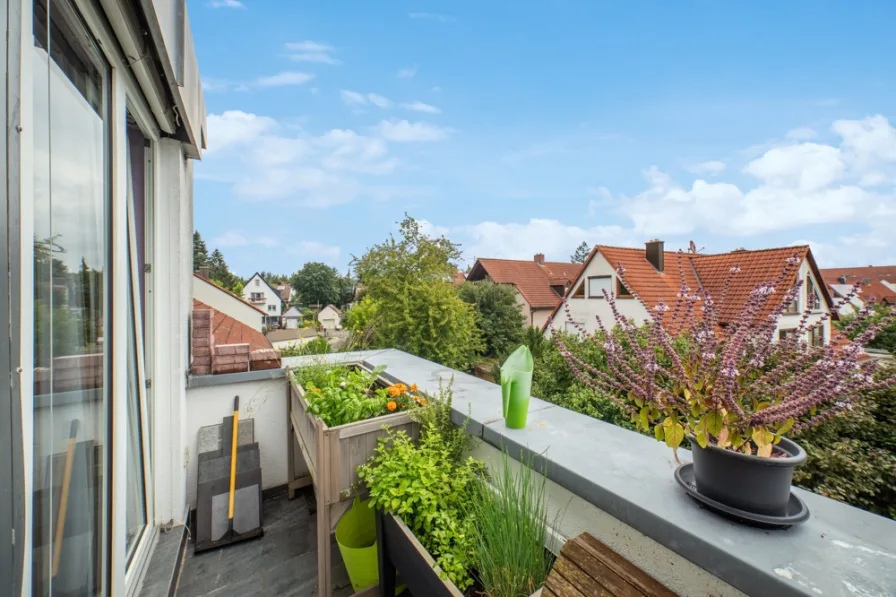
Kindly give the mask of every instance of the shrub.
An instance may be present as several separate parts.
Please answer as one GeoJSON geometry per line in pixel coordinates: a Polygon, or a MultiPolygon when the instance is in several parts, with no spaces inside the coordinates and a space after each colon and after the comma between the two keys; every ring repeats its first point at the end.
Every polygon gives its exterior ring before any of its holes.
{"type": "Polygon", "coordinates": [[[524,320],[520,304],[516,301],[516,292],[512,286],[485,281],[467,282],[461,285],[458,290],[459,297],[465,302],[474,306],[478,315],[476,324],[484,341],[484,355],[498,358],[503,357],[519,346],[522,340],[524,320]]]}
{"type": "Polygon", "coordinates": [[[318,336],[307,342],[293,344],[279,350],[281,357],[290,357],[327,354],[332,353],[332,347],[329,343],[326,338],[318,336]]]}

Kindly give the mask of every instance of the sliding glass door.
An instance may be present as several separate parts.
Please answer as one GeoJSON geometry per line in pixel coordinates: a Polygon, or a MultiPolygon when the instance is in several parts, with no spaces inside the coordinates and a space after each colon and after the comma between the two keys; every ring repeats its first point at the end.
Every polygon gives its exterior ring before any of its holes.
{"type": "Polygon", "coordinates": [[[108,343],[111,185],[110,180],[110,66],[72,5],[68,1],[36,0],[33,5],[33,49],[27,56],[33,71],[34,131],[34,304],[33,589],[34,596],[69,595],[91,596],[104,594],[109,477],[108,473],[110,412],[109,375],[112,365],[108,343]]]}

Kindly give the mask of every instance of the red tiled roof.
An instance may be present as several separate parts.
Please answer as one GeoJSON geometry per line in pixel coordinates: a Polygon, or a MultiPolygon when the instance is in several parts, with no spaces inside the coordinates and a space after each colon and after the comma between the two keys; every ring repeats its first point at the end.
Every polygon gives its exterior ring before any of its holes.
{"type": "Polygon", "coordinates": [[[213,314],[211,327],[215,345],[218,346],[223,345],[249,343],[251,352],[258,350],[269,350],[273,348],[270,342],[263,333],[233,318],[226,314],[216,310],[198,300],[194,299],[193,304],[193,309],[205,309],[212,310],[213,314]]]}
{"type": "Polygon", "coordinates": [[[195,271],[193,276],[213,286],[217,289],[240,301],[256,310],[263,315],[267,315],[266,312],[254,304],[248,301],[242,297],[224,288],[205,278],[195,271]]]}
{"type": "MultiPolygon", "coordinates": [[[[787,247],[758,250],[740,250],[719,254],[682,254],[681,273],[679,273],[678,252],[664,252],[664,272],[660,272],[647,260],[644,248],[632,248],[597,246],[592,251],[583,267],[587,266],[598,252],[603,255],[614,269],[621,263],[625,270],[624,276],[628,286],[638,295],[647,309],[652,310],[661,299],[670,308],[665,317],[670,317],[674,306],[678,299],[683,277],[685,285],[693,292],[701,285],[717,300],[718,318],[719,322],[729,322],[736,318],[753,289],[761,283],[775,281],[780,274],[787,259],[795,255],[801,259],[809,259],[809,264],[817,279],[821,277],[808,246],[787,247]],[[731,270],[736,264],[741,270],[731,278],[724,301],[720,301],[720,295],[731,270]]],[[[830,297],[825,286],[820,284],[821,299],[831,306],[830,297]]],[[[780,285],[788,289],[795,281],[796,273],[780,285]]],[[[558,307],[551,316],[557,314],[558,307]]]]}
{"type": "Polygon", "coordinates": [[[820,270],[824,282],[828,285],[845,284],[851,286],[858,282],[862,283],[861,292],[858,298],[864,300],[872,298],[879,302],[885,302],[889,304],[896,304],[896,292],[881,283],[885,281],[891,284],[896,284],[896,265],[892,266],[878,266],[835,268],[831,268],[820,270]],[[841,281],[841,277],[845,277],[845,282],[841,281]],[[868,280],[867,285],[863,280],[868,280]]]}
{"type": "Polygon", "coordinates": [[[582,269],[582,265],[562,262],[546,262],[542,265],[532,260],[514,260],[479,258],[473,267],[466,280],[473,281],[483,280],[487,275],[494,283],[513,284],[532,308],[537,309],[553,308],[559,304],[561,297],[550,287],[573,281],[582,269]]]}

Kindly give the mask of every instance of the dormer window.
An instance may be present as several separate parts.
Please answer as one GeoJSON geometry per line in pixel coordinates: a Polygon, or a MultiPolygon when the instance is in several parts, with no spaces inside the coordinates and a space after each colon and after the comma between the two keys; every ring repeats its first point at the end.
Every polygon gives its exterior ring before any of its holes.
{"type": "Polygon", "coordinates": [[[821,309],[821,302],[818,291],[811,276],[807,276],[806,281],[808,308],[814,311],[821,309]]]}
{"type": "Polygon", "coordinates": [[[624,284],[621,279],[617,278],[616,281],[616,296],[619,298],[631,298],[632,294],[630,290],[624,284]]]}

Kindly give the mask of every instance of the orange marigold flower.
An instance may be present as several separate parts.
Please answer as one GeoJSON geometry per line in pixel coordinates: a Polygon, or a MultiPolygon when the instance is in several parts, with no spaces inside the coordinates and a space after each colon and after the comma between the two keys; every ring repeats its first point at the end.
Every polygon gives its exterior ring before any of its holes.
{"type": "Polygon", "coordinates": [[[389,387],[388,390],[389,395],[393,397],[396,397],[403,393],[400,387],[396,384],[389,387]]]}
{"type": "Polygon", "coordinates": [[[418,389],[416,384],[411,384],[410,387],[410,392],[413,393],[417,393],[418,389]]]}
{"type": "Polygon", "coordinates": [[[395,401],[389,401],[386,406],[387,406],[387,410],[391,412],[395,411],[397,407],[397,405],[395,401]]]}
{"type": "Polygon", "coordinates": [[[427,403],[426,399],[421,397],[419,400],[419,404],[426,407],[427,403]]]}

